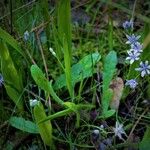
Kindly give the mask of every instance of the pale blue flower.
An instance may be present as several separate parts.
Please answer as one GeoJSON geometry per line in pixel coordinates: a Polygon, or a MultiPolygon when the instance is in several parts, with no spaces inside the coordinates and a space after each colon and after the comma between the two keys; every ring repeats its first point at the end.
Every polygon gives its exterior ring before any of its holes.
{"type": "Polygon", "coordinates": [[[25,31],[24,34],[24,40],[27,41],[28,41],[29,37],[30,36],[28,31],[25,31]]]}
{"type": "Polygon", "coordinates": [[[120,124],[117,120],[115,127],[114,129],[113,127],[113,130],[115,134],[115,136],[118,136],[120,138],[118,139],[124,140],[122,136],[123,133],[126,137],[127,136],[123,128],[123,124],[120,124]]]}
{"type": "Polygon", "coordinates": [[[133,34],[131,35],[126,35],[126,36],[128,40],[126,43],[127,44],[132,44],[130,45],[137,43],[139,39],[141,36],[136,36],[133,34]]]}
{"type": "Polygon", "coordinates": [[[142,48],[143,50],[143,44],[141,44],[138,42],[135,43],[131,45],[131,50],[139,53],[143,51],[142,48]]]}
{"type": "Polygon", "coordinates": [[[133,26],[133,21],[131,20],[129,21],[125,21],[123,24],[123,28],[126,29],[130,29],[131,28],[132,30],[133,26]]]}
{"type": "Polygon", "coordinates": [[[148,61],[145,61],[145,63],[143,62],[140,63],[140,67],[139,68],[135,68],[136,71],[140,71],[141,73],[141,77],[145,77],[143,76],[148,75],[150,74],[150,64],[149,66],[148,61]]]}
{"type": "Polygon", "coordinates": [[[130,61],[130,63],[131,65],[134,61],[139,60],[140,53],[139,53],[132,51],[127,51],[128,55],[129,56],[125,59],[130,61]]]}
{"type": "Polygon", "coordinates": [[[127,80],[125,84],[126,86],[130,86],[131,89],[134,89],[138,84],[136,80],[134,79],[130,79],[132,80],[127,80]]]}
{"type": "Polygon", "coordinates": [[[4,81],[2,74],[0,74],[0,87],[1,87],[4,81]]]}

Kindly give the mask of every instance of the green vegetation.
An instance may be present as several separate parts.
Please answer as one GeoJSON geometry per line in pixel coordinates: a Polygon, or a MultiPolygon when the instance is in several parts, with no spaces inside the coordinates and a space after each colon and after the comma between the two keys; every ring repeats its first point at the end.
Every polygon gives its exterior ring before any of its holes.
{"type": "Polygon", "coordinates": [[[134,149],[147,150],[150,146],[150,56],[149,50],[150,48],[150,4],[149,0],[142,2],[137,0],[133,1],[122,1],[102,0],[98,1],[94,0],[56,0],[43,0],[35,1],[19,0],[17,1],[12,0],[1,2],[0,17],[0,99],[0,148],[8,150],[17,149],[32,149],[73,150],[77,149],[82,150],[95,149],[95,150],[118,149],[134,149]]]}

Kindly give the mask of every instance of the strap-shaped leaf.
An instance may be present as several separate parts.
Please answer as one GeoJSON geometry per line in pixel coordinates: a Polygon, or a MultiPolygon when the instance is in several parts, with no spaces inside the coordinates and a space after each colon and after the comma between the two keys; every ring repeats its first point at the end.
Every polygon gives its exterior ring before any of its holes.
{"type": "Polygon", "coordinates": [[[42,123],[38,124],[38,122],[46,118],[48,116],[46,116],[44,108],[41,102],[39,102],[34,108],[34,115],[36,122],[36,123],[38,127],[39,132],[43,141],[46,145],[51,146],[52,144],[52,126],[50,121],[46,121],[42,123]]]}
{"type": "Polygon", "coordinates": [[[12,100],[13,100],[17,107],[21,110],[23,109],[23,103],[21,98],[21,94],[23,89],[22,77],[21,74],[18,73],[17,69],[16,69],[12,59],[10,55],[9,51],[6,44],[1,39],[0,41],[0,51],[1,69],[4,79],[5,82],[4,83],[7,93],[12,100]]]}
{"type": "Polygon", "coordinates": [[[6,42],[11,46],[25,58],[25,56],[22,51],[20,46],[16,40],[8,33],[0,27],[0,39],[4,40],[6,42]]]}

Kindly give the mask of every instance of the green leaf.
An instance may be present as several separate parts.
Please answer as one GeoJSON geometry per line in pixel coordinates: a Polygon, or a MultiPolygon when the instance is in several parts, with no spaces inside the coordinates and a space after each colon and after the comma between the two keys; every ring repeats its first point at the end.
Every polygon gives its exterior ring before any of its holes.
{"type": "Polygon", "coordinates": [[[14,88],[9,85],[6,85],[5,83],[5,88],[9,97],[10,97],[21,112],[23,109],[23,101],[21,95],[21,93],[20,93],[14,88]]]}
{"type": "Polygon", "coordinates": [[[103,114],[97,118],[102,119],[108,118],[114,115],[115,114],[115,110],[109,110],[104,113],[106,114],[103,114]]]}
{"type": "Polygon", "coordinates": [[[64,36],[66,37],[68,45],[69,53],[70,51],[70,57],[71,55],[71,15],[70,0],[61,0],[57,1],[57,19],[58,31],[60,38],[62,46],[63,44],[64,36]]]}
{"type": "Polygon", "coordinates": [[[116,69],[115,70],[117,63],[117,56],[115,51],[111,51],[106,57],[104,63],[103,78],[103,88],[102,86],[103,90],[102,99],[102,104],[103,114],[107,114],[106,113],[108,110],[109,104],[113,94],[111,89],[109,89],[110,84],[116,69]]]}
{"type": "Polygon", "coordinates": [[[39,102],[34,108],[34,115],[36,122],[36,123],[38,127],[39,132],[43,141],[46,145],[51,146],[52,144],[52,126],[50,121],[46,121],[42,123],[39,124],[37,123],[44,119],[48,117],[46,116],[44,108],[41,102],[39,102]]]}
{"type": "Polygon", "coordinates": [[[46,118],[39,121],[38,124],[40,124],[48,120],[50,120],[50,121],[57,118],[68,115],[69,114],[73,112],[70,108],[63,110],[55,113],[46,117],[46,118]]]}
{"type": "Polygon", "coordinates": [[[32,65],[30,71],[31,69],[31,74],[34,80],[38,86],[46,92],[50,94],[51,94],[51,95],[58,104],[62,105],[65,103],[57,96],[52,87],[52,81],[50,82],[47,80],[42,71],[37,65],[32,65]]]}
{"type": "Polygon", "coordinates": [[[16,40],[8,33],[0,27],[0,39],[4,40],[6,42],[11,46],[25,58],[25,56],[22,51],[20,46],[16,40]]]}
{"type": "Polygon", "coordinates": [[[110,103],[110,99],[111,100],[113,95],[113,91],[110,89],[109,89],[103,93],[102,100],[102,104],[103,114],[106,114],[107,111],[110,103]]]}
{"type": "Polygon", "coordinates": [[[22,77],[20,73],[18,73],[17,69],[16,69],[12,59],[10,55],[9,51],[5,43],[1,39],[0,42],[0,52],[1,68],[2,74],[4,78],[5,83],[4,85],[6,89],[7,93],[9,96],[14,102],[21,111],[23,108],[23,102],[21,98],[21,96],[23,89],[23,84],[22,77]],[[19,99],[19,103],[18,101],[19,99]]]}
{"type": "Polygon", "coordinates": [[[64,116],[71,113],[78,112],[76,111],[83,109],[81,110],[85,109],[89,110],[93,108],[95,108],[95,106],[90,104],[80,104],[76,105],[73,103],[69,102],[65,102],[64,105],[67,106],[67,109],[60,111],[49,116],[48,116],[44,119],[39,121],[39,124],[48,120],[52,120],[57,118],[60,117],[64,116]]]}
{"type": "Polygon", "coordinates": [[[24,119],[25,118],[19,117],[11,117],[9,121],[10,125],[20,130],[30,133],[39,133],[38,129],[35,123],[32,122],[24,119]]]}
{"type": "Polygon", "coordinates": [[[71,70],[72,57],[71,42],[71,7],[70,0],[61,0],[57,1],[57,17],[58,33],[60,38],[60,42],[61,46],[60,46],[63,51],[64,57],[64,63],[66,83],[70,96],[72,99],[73,101],[74,97],[74,87],[71,81],[72,77],[71,70]]]}
{"type": "MultiPolygon", "coordinates": [[[[90,54],[86,56],[82,59],[76,64],[72,66],[71,73],[72,71],[72,84],[74,85],[78,82],[84,79],[93,75],[94,71],[94,67],[98,61],[99,61],[101,57],[99,53],[92,53],[94,54],[90,54]]],[[[67,85],[66,84],[65,74],[62,74],[56,81],[54,85],[54,89],[58,90],[59,89],[67,85]]]]}
{"type": "Polygon", "coordinates": [[[142,150],[148,150],[150,147],[150,127],[147,127],[146,132],[145,131],[144,136],[141,142],[140,141],[139,149],[142,150]]]}
{"type": "Polygon", "coordinates": [[[109,87],[111,81],[113,77],[117,63],[117,56],[115,51],[113,51],[109,52],[109,53],[106,57],[104,63],[103,78],[103,91],[107,90],[109,87]]]}
{"type": "Polygon", "coordinates": [[[45,76],[44,75],[41,69],[36,65],[32,65],[30,71],[31,69],[31,74],[34,80],[38,86],[42,89],[47,92],[49,92],[49,83],[45,76]]]}

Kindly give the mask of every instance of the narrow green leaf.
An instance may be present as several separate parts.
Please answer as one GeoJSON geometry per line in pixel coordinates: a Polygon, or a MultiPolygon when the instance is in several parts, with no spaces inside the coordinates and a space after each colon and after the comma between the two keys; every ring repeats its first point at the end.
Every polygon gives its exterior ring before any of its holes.
{"type": "Polygon", "coordinates": [[[44,108],[41,102],[39,102],[34,108],[34,115],[36,122],[36,123],[38,127],[39,132],[44,143],[49,146],[52,146],[52,126],[50,121],[47,121],[40,124],[38,124],[38,122],[48,117],[46,116],[44,108]]]}
{"type": "Polygon", "coordinates": [[[70,0],[60,0],[58,1],[57,2],[57,19],[58,29],[58,33],[61,38],[60,37],[61,46],[63,50],[64,54],[65,74],[66,80],[66,84],[71,98],[74,99],[74,87],[71,81],[72,79],[71,68],[72,58],[71,41],[71,7],[70,0]]]}
{"type": "Polygon", "coordinates": [[[16,40],[8,33],[0,27],[0,39],[2,39],[3,40],[11,46],[25,58],[25,56],[22,51],[20,46],[16,40]]]}
{"type": "Polygon", "coordinates": [[[72,113],[72,110],[68,108],[68,109],[63,110],[58,112],[46,117],[46,118],[39,121],[38,123],[40,124],[48,120],[50,120],[50,121],[57,118],[68,115],[68,114],[72,113]]]}
{"type": "Polygon", "coordinates": [[[1,40],[0,41],[0,52],[1,68],[5,83],[5,85],[4,83],[7,93],[12,100],[13,100],[20,110],[24,109],[23,108],[23,102],[21,98],[21,96],[23,89],[22,80],[22,76],[20,75],[15,67],[15,66],[11,57],[8,49],[5,43],[1,40]]]}
{"type": "Polygon", "coordinates": [[[23,101],[21,95],[21,93],[20,93],[14,88],[9,85],[6,85],[5,83],[5,88],[9,97],[10,97],[21,112],[23,109],[23,101]]]}
{"type": "Polygon", "coordinates": [[[39,121],[39,124],[48,120],[52,120],[57,118],[60,117],[67,115],[71,113],[73,113],[79,110],[83,109],[87,109],[88,110],[94,108],[95,108],[95,106],[90,104],[89,105],[87,104],[82,104],[76,105],[73,103],[69,102],[65,102],[65,106],[67,106],[67,109],[60,111],[49,116],[48,116],[44,119],[39,121]]]}
{"type": "Polygon", "coordinates": [[[57,2],[57,19],[58,31],[61,38],[61,44],[63,45],[64,36],[66,37],[68,45],[68,48],[70,52],[70,56],[72,56],[71,53],[71,15],[70,0],[60,0],[58,1],[57,2]]]}
{"type": "Polygon", "coordinates": [[[50,94],[58,104],[63,105],[64,105],[64,102],[57,96],[52,87],[52,82],[49,82],[44,75],[41,69],[36,65],[32,65],[30,71],[31,69],[31,74],[34,80],[38,86],[46,92],[50,94]]]}
{"type": "Polygon", "coordinates": [[[10,125],[16,128],[25,132],[32,133],[39,133],[38,129],[35,123],[32,122],[24,119],[25,118],[19,117],[11,117],[9,121],[10,125]]]}
{"type": "Polygon", "coordinates": [[[49,92],[49,83],[43,73],[41,69],[36,65],[32,65],[30,71],[31,69],[31,74],[34,80],[38,86],[42,89],[47,92],[49,92]]]}

